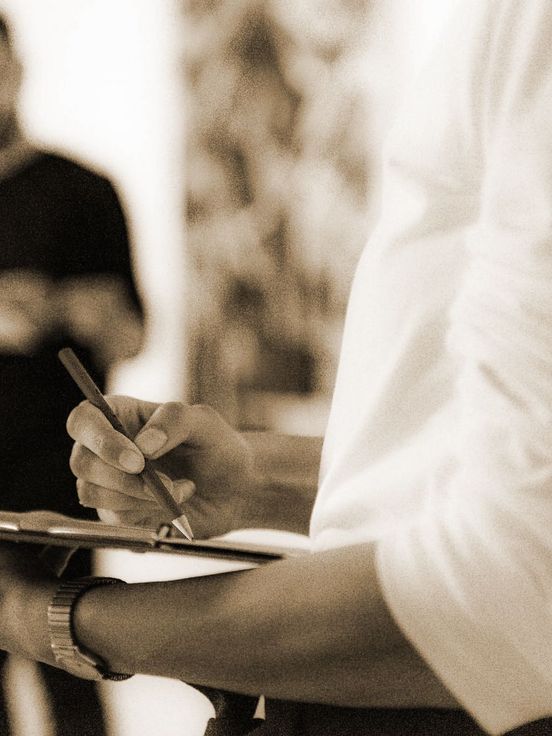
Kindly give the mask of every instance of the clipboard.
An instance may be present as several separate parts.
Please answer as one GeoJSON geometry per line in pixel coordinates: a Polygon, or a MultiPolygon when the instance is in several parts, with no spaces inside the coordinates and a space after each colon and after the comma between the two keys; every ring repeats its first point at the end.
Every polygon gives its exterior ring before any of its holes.
{"type": "Polygon", "coordinates": [[[244,543],[222,538],[190,541],[180,536],[172,536],[172,528],[168,523],[156,529],[137,527],[109,525],[101,521],[82,520],[47,511],[35,511],[19,513],[0,511],[0,541],[70,547],[126,549],[135,552],[156,552],[189,555],[249,563],[254,566],[274,561],[307,554],[304,549],[244,543]]]}

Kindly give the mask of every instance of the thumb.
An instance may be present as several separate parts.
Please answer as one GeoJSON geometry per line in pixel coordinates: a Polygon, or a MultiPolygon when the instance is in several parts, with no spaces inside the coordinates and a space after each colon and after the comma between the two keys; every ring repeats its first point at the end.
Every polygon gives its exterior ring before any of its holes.
{"type": "Polygon", "coordinates": [[[169,402],[159,406],[153,413],[147,422],[136,436],[134,442],[146,457],[154,459],[163,455],[183,443],[196,447],[206,448],[220,442],[221,432],[231,429],[216,411],[204,405],[189,405],[179,402],[169,402]]]}

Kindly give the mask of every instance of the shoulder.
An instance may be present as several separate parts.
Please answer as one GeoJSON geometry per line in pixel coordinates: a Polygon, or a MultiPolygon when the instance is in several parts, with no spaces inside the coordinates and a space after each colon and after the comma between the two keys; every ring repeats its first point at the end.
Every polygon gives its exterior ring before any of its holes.
{"type": "Polygon", "coordinates": [[[97,189],[108,189],[112,186],[107,176],[103,173],[89,165],[83,163],[76,159],[51,151],[40,151],[30,168],[29,173],[46,181],[51,185],[58,183],[67,186],[87,187],[97,189]]]}
{"type": "Polygon", "coordinates": [[[56,201],[65,205],[72,203],[82,212],[88,210],[96,212],[100,211],[105,214],[110,212],[117,213],[122,210],[121,198],[110,178],[94,167],[75,158],[64,155],[54,151],[40,150],[32,161],[20,175],[25,183],[25,187],[37,194],[41,192],[45,193],[50,201],[56,201]]]}

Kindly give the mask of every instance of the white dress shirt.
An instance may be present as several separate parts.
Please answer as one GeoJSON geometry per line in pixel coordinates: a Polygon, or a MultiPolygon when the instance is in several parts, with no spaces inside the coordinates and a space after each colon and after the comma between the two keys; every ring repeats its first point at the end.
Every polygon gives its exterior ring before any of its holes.
{"type": "Polygon", "coordinates": [[[552,715],[552,2],[548,0],[468,0],[462,2],[411,90],[385,145],[382,214],[359,263],[351,296],[334,399],[323,452],[320,490],[313,514],[311,531],[315,550],[378,539],[378,564],[383,593],[399,625],[441,679],[484,729],[495,735],[528,721],[552,715]]]}

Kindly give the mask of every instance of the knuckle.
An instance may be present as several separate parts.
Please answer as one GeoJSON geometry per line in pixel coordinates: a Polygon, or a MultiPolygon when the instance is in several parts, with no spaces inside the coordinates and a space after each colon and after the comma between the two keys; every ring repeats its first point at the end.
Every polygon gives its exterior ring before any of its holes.
{"type": "Polygon", "coordinates": [[[201,432],[205,433],[205,437],[211,437],[212,440],[215,435],[224,435],[228,433],[229,426],[225,420],[217,410],[210,405],[202,404],[197,404],[192,407],[193,413],[193,423],[201,432]]]}
{"type": "Polygon", "coordinates": [[[108,446],[107,438],[103,434],[99,433],[95,433],[91,438],[91,449],[99,455],[100,457],[104,455],[106,450],[108,446]]]}
{"type": "Polygon", "coordinates": [[[203,417],[207,419],[218,417],[218,413],[216,411],[211,405],[199,403],[192,406],[192,411],[197,415],[203,417]]]}
{"type": "Polygon", "coordinates": [[[118,486],[117,491],[129,496],[136,496],[140,491],[143,485],[143,481],[135,476],[130,475],[126,474],[122,474],[120,477],[118,486]]]}
{"type": "Polygon", "coordinates": [[[114,411],[118,411],[125,408],[129,401],[131,401],[131,398],[127,396],[119,394],[106,394],[105,398],[107,402],[114,411]]]}
{"type": "Polygon", "coordinates": [[[71,470],[74,475],[78,477],[82,474],[84,468],[83,457],[83,450],[82,446],[75,442],[72,449],[69,460],[69,465],[71,470]]]}
{"type": "Polygon", "coordinates": [[[80,501],[86,500],[89,496],[89,484],[79,477],[76,482],[76,487],[78,496],[80,501]]]}
{"type": "Polygon", "coordinates": [[[171,401],[164,404],[163,408],[163,412],[170,423],[175,425],[179,424],[182,420],[184,416],[185,412],[185,408],[183,402],[171,401]]]}
{"type": "Polygon", "coordinates": [[[77,439],[83,424],[83,414],[88,403],[85,399],[75,406],[71,411],[66,421],[66,428],[68,433],[73,439],[77,439]]]}
{"type": "Polygon", "coordinates": [[[97,487],[92,484],[82,481],[77,484],[77,491],[80,503],[87,508],[95,508],[98,503],[100,503],[100,498],[97,487]]]}

